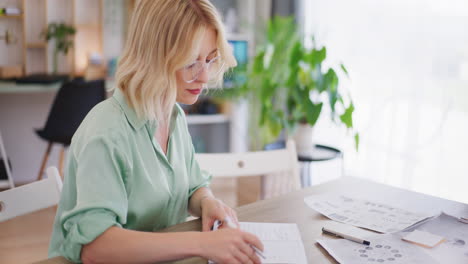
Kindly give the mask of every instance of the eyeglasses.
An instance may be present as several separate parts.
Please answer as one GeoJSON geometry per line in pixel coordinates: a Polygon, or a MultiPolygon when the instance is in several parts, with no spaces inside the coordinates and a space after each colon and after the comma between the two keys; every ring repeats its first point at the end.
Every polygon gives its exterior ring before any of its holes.
{"type": "Polygon", "coordinates": [[[193,63],[182,68],[182,74],[183,80],[187,83],[191,83],[198,79],[198,78],[204,69],[208,72],[208,81],[211,81],[220,73],[224,66],[224,62],[221,57],[222,56],[218,56],[206,62],[198,60],[193,63]]]}

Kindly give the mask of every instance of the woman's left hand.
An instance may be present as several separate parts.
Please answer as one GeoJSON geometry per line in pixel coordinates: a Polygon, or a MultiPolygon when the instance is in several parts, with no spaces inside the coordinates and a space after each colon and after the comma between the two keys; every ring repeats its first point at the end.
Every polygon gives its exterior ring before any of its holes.
{"type": "Polygon", "coordinates": [[[230,218],[231,221],[237,226],[239,226],[236,212],[233,209],[226,205],[220,200],[213,197],[208,197],[201,200],[202,218],[202,232],[210,231],[213,226],[215,221],[219,220],[223,222],[226,218],[230,218]]]}

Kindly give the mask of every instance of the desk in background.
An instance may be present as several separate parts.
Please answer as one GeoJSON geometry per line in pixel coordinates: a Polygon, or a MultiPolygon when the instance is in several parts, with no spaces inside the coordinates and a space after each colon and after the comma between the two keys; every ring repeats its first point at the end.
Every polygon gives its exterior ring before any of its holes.
{"type": "MultiPolygon", "coordinates": [[[[336,193],[352,195],[357,198],[374,200],[378,202],[382,202],[409,210],[435,214],[442,210],[452,213],[468,215],[468,205],[371,182],[351,177],[344,177],[338,180],[294,192],[284,196],[254,203],[236,209],[240,221],[290,223],[297,223],[300,231],[309,263],[337,263],[315,241],[322,236],[321,228],[328,219],[310,208],[304,203],[303,198],[309,195],[327,193],[336,193]]],[[[49,208],[36,213],[16,218],[0,224],[0,263],[20,263],[27,259],[28,263],[45,257],[55,212],[53,208],[49,208]]],[[[167,228],[164,232],[175,232],[201,230],[201,220],[194,220],[167,228]]],[[[44,264],[71,263],[61,257],[45,260],[38,262],[44,264]]],[[[193,258],[176,262],[177,263],[206,263],[206,260],[199,258],[193,258]]]]}
{"type": "Polygon", "coordinates": [[[0,81],[0,93],[27,93],[56,92],[60,88],[61,84],[60,82],[45,85],[41,84],[17,84],[13,82],[0,81]]]}
{"type": "MultiPolygon", "coordinates": [[[[28,94],[35,93],[49,93],[53,92],[53,93],[57,92],[60,87],[62,83],[61,82],[57,82],[49,84],[18,84],[12,81],[0,81],[0,94],[17,94],[30,93],[28,94]]],[[[106,90],[108,90],[114,86],[114,82],[106,79],[106,90]]]]}

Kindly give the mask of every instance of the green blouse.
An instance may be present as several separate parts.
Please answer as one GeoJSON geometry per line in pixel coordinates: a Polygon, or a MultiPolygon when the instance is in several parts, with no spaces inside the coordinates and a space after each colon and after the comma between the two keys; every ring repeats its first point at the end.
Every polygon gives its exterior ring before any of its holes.
{"type": "Polygon", "coordinates": [[[193,146],[184,114],[180,106],[176,105],[172,115],[167,154],[166,156],[154,137],[156,126],[154,122],[138,118],[135,112],[127,103],[121,91],[116,89],[113,96],[93,108],[88,114],[73,137],[68,156],[62,193],[54,223],[52,236],[49,249],[49,257],[63,256],[74,262],[81,262],[80,257],[82,245],[89,243],[110,227],[115,226],[133,230],[146,231],[155,231],[184,221],[188,215],[188,200],[198,188],[209,185],[211,177],[200,169],[195,159],[193,146]]]}

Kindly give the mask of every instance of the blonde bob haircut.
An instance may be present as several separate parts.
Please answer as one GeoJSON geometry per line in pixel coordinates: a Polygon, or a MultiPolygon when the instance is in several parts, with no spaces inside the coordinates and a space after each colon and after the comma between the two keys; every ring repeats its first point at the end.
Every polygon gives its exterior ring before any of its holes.
{"type": "Polygon", "coordinates": [[[223,68],[215,78],[215,82],[220,83],[225,72],[230,68],[237,65],[231,49],[225,37],[225,33],[221,19],[215,7],[207,0],[139,0],[135,7],[128,30],[127,40],[116,72],[116,85],[124,94],[128,103],[135,111],[139,117],[162,122],[169,123],[173,108],[176,102],[177,89],[176,80],[176,71],[197,59],[197,53],[201,44],[203,35],[207,28],[213,28],[217,35],[217,51],[225,63],[223,68]]]}

